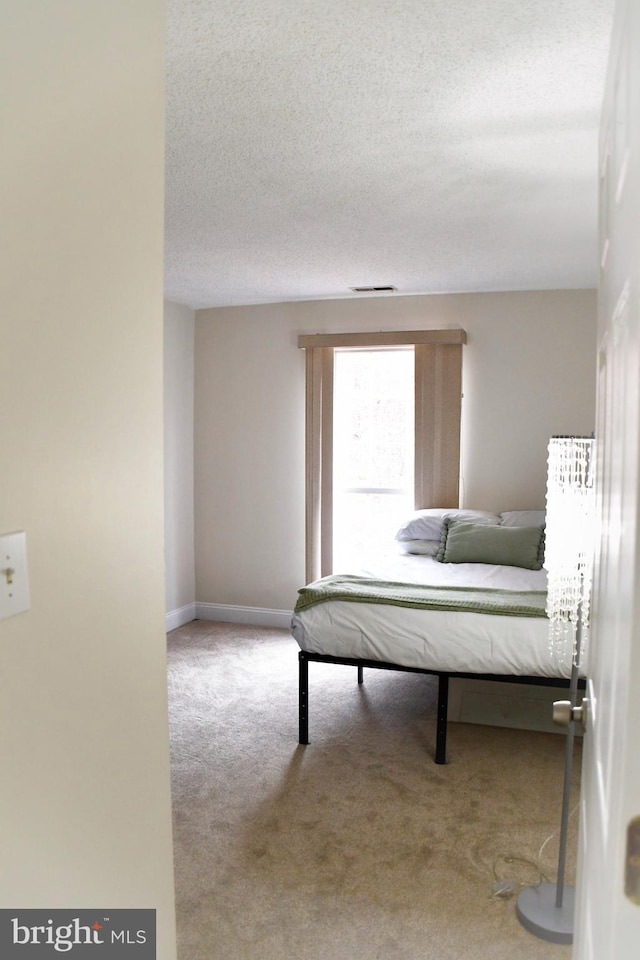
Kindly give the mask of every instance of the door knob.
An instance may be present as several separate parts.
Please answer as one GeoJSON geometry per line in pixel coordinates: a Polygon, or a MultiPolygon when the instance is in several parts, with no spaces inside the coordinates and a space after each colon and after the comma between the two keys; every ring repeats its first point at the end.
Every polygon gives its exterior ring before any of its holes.
{"type": "Polygon", "coordinates": [[[568,726],[573,721],[579,723],[584,731],[586,731],[588,710],[588,699],[584,698],[580,705],[572,706],[571,701],[557,701],[553,703],[553,709],[552,716],[553,722],[561,726],[568,726]]]}

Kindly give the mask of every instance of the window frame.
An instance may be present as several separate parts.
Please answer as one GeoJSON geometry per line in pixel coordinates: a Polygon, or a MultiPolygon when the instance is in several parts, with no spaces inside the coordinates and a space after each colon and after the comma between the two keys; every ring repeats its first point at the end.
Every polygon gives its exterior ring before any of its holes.
{"type": "Polygon", "coordinates": [[[297,346],[306,352],[305,468],[306,484],[306,513],[305,522],[306,544],[305,567],[307,583],[332,572],[333,510],[333,404],[334,352],[336,348],[411,345],[414,349],[415,375],[415,508],[459,506],[460,436],[462,389],[462,347],[467,341],[466,332],[460,328],[450,329],[300,335],[297,346]]]}

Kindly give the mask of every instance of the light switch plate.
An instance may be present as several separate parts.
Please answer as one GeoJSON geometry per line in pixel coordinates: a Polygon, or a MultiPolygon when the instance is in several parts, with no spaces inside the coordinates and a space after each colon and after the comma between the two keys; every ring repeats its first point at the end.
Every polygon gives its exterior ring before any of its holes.
{"type": "Polygon", "coordinates": [[[26,535],[23,531],[9,534],[0,535],[0,619],[4,619],[25,611],[30,608],[30,601],[26,552],[26,535]]]}

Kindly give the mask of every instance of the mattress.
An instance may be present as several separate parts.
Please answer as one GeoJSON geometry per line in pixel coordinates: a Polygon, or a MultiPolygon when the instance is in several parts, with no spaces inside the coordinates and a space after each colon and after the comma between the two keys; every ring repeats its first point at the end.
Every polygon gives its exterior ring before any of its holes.
{"type": "MultiPolygon", "coordinates": [[[[550,647],[548,619],[539,617],[511,616],[452,610],[429,610],[343,600],[329,600],[294,613],[291,632],[304,652],[354,659],[374,660],[441,672],[569,678],[571,665],[560,661],[550,647]]],[[[520,591],[546,590],[546,571],[487,564],[445,564],[424,556],[389,554],[377,558],[364,567],[349,572],[362,576],[401,582],[446,586],[482,587],[520,591]]]]}

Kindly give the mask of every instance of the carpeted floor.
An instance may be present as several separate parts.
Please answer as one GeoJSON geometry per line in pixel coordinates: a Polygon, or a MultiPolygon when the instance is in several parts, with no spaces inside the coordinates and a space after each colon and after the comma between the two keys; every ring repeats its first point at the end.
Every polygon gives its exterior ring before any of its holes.
{"type": "MultiPolygon", "coordinates": [[[[569,960],[572,948],[545,943],[526,932],[515,918],[514,899],[492,898],[494,880],[535,882],[539,874],[526,860],[537,860],[543,841],[559,827],[564,738],[558,735],[463,724],[449,726],[449,764],[435,766],[435,682],[427,676],[365,671],[365,684],[358,688],[355,668],[310,664],[310,745],[297,745],[297,646],[286,630],[195,621],[169,634],[169,677],[179,960],[513,960],[569,960]]],[[[555,878],[556,838],[544,846],[542,868],[555,878]]],[[[572,816],[569,880],[576,841],[572,816]]]]}

